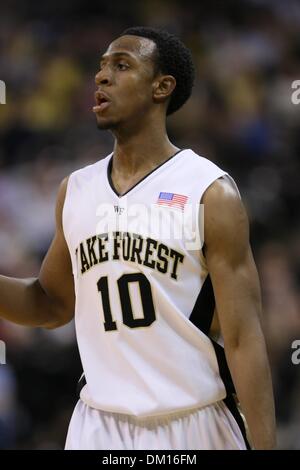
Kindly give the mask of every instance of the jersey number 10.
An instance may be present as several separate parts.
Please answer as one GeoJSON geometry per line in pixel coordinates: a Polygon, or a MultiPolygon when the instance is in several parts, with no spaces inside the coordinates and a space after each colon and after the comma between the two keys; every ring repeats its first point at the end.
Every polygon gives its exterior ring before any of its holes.
{"type": "MultiPolygon", "coordinates": [[[[131,274],[125,274],[117,280],[122,311],[123,323],[130,328],[147,327],[151,325],[156,319],[150,283],[146,276],[141,273],[135,273],[131,274]],[[129,283],[138,283],[143,311],[143,317],[139,318],[134,318],[129,289],[129,283]]],[[[104,316],[105,321],[104,324],[105,331],[117,330],[117,325],[113,318],[110,304],[108,284],[108,277],[106,276],[100,278],[97,284],[98,290],[101,293],[104,316]]]]}

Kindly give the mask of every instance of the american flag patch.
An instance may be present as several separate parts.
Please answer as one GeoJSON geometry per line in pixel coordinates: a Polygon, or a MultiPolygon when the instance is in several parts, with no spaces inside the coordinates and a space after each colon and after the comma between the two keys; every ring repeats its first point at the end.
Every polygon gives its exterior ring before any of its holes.
{"type": "Polygon", "coordinates": [[[160,192],[157,202],[158,205],[171,207],[179,209],[183,211],[186,203],[188,199],[188,197],[180,194],[164,192],[160,192]]]}

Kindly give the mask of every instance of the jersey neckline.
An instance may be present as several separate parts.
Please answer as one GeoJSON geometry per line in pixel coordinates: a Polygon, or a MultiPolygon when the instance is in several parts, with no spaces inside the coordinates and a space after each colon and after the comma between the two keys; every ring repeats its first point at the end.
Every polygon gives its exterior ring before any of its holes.
{"type": "Polygon", "coordinates": [[[119,194],[114,185],[112,179],[111,174],[113,158],[113,153],[109,159],[107,167],[107,180],[111,189],[119,199],[125,196],[133,190],[143,182],[151,175],[157,171],[168,163],[175,157],[186,149],[180,149],[177,151],[166,160],[160,164],[148,173],[130,188],[124,193],[123,194],[119,194]]]}

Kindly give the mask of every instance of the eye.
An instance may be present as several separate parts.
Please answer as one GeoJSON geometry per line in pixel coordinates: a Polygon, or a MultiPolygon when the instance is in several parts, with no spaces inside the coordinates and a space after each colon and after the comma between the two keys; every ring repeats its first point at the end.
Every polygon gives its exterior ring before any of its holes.
{"type": "Polygon", "coordinates": [[[130,67],[125,63],[120,62],[116,64],[118,65],[117,66],[118,70],[119,70],[123,71],[128,69],[130,67]]]}

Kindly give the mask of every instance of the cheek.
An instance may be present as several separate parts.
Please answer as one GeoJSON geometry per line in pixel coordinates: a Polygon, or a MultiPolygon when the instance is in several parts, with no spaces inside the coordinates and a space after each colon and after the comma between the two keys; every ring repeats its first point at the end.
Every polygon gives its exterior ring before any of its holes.
{"type": "Polygon", "coordinates": [[[136,91],[136,98],[139,102],[148,103],[151,101],[152,95],[151,90],[148,88],[143,87],[143,88],[139,90],[138,88],[136,91]]]}
{"type": "Polygon", "coordinates": [[[143,107],[148,103],[150,103],[152,99],[152,89],[151,84],[145,82],[145,81],[131,79],[126,85],[126,89],[123,89],[123,97],[122,101],[128,106],[136,108],[143,107]]]}

